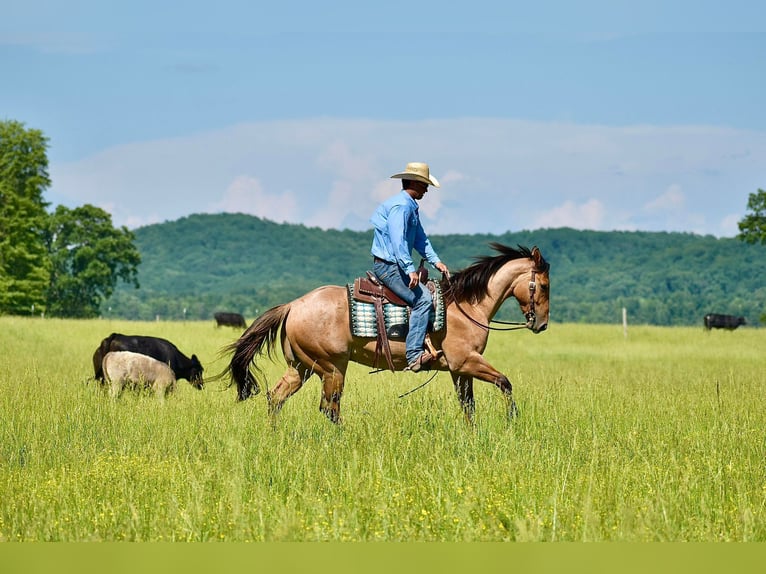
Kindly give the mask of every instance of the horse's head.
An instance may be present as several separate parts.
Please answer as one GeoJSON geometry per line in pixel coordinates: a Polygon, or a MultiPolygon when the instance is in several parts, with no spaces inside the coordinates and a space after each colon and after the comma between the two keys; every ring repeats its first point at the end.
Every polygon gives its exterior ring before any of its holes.
{"type": "Polygon", "coordinates": [[[547,328],[549,312],[549,265],[537,247],[531,249],[521,246],[517,249],[494,242],[489,245],[500,255],[478,257],[471,266],[456,273],[442,282],[444,297],[448,305],[454,302],[457,310],[472,323],[486,330],[494,329],[488,324],[492,322],[504,323],[491,319],[504,301],[512,296],[517,300],[521,310],[526,318],[526,323],[505,323],[511,325],[516,325],[512,329],[494,328],[496,330],[512,330],[526,327],[536,333],[542,332],[547,328]],[[469,309],[465,309],[461,304],[467,305],[469,309]],[[488,298],[490,303],[483,303],[488,298]],[[484,304],[484,310],[479,309],[484,304]]]}
{"type": "Polygon", "coordinates": [[[549,314],[549,264],[543,257],[539,249],[534,247],[531,253],[531,267],[528,273],[528,289],[520,289],[514,293],[527,320],[527,328],[537,334],[547,329],[549,314]]]}

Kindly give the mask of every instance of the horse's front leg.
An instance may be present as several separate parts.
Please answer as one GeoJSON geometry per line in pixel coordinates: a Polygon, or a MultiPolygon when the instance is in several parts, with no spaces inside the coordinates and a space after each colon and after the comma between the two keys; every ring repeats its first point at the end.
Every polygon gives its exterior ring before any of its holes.
{"type": "Polygon", "coordinates": [[[452,378],[455,389],[466,420],[469,424],[473,425],[474,421],[475,407],[475,403],[473,387],[473,378],[469,376],[462,376],[455,373],[451,373],[452,378]]]}
{"type": "Polygon", "coordinates": [[[466,358],[462,365],[456,370],[453,376],[472,377],[494,384],[500,389],[503,395],[506,400],[507,410],[509,418],[515,418],[518,414],[518,408],[513,398],[512,387],[511,383],[507,377],[487,362],[481,354],[475,352],[466,358]]]}

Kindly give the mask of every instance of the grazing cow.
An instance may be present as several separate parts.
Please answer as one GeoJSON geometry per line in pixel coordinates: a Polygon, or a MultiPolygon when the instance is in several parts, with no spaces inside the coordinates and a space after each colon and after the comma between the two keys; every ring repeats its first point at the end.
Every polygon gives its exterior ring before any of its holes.
{"type": "Polygon", "coordinates": [[[106,354],[102,362],[102,370],[106,381],[110,386],[110,395],[116,399],[127,385],[133,388],[152,388],[158,397],[163,397],[174,390],[176,379],[174,372],[168,365],[146,355],[129,351],[113,351],[106,354]]]}
{"type": "Polygon", "coordinates": [[[113,333],[104,339],[94,353],[93,360],[95,379],[104,382],[102,362],[107,353],[114,351],[130,351],[151,357],[169,366],[177,379],[186,379],[197,389],[203,389],[203,368],[196,355],[189,357],[180,352],[176,346],[165,339],[149,336],[131,336],[117,333],[113,333]]]}
{"type": "Polygon", "coordinates": [[[741,325],[745,325],[746,321],[744,317],[739,317],[731,315],[719,314],[707,314],[704,318],[704,323],[705,329],[709,330],[713,328],[721,328],[729,330],[733,330],[741,325]]]}
{"type": "Polygon", "coordinates": [[[217,327],[224,326],[240,327],[244,329],[247,326],[244,318],[240,313],[221,312],[216,312],[214,315],[217,327]]]}

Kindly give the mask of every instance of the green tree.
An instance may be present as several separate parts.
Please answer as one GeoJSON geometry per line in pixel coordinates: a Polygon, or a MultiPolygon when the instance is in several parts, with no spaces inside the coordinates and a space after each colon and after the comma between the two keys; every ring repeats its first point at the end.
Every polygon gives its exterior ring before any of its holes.
{"type": "Polygon", "coordinates": [[[755,193],[751,193],[748,200],[747,209],[750,211],[738,224],[740,232],[737,237],[741,240],[751,244],[766,244],[766,191],[760,189],[755,193]]]}
{"type": "MultiPolygon", "coordinates": [[[[740,232],[737,237],[744,242],[751,244],[766,244],[766,191],[759,188],[756,193],[751,193],[748,200],[747,209],[750,211],[738,224],[740,232]]],[[[759,318],[761,323],[766,323],[766,313],[762,313],[759,318]]]]}
{"type": "Polygon", "coordinates": [[[119,279],[138,288],[137,271],[141,258],[134,244],[135,236],[126,228],[114,229],[109,213],[92,205],[85,205],[72,209],[59,205],[50,218],[47,241],[51,263],[50,283],[47,294],[47,308],[50,315],[63,317],[86,318],[97,317],[102,302],[111,296],[119,279]]]}
{"type": "Polygon", "coordinates": [[[38,130],[25,129],[22,123],[14,121],[0,121],[0,313],[19,314],[30,314],[34,308],[42,310],[44,304],[49,270],[44,240],[48,204],[43,199],[43,192],[50,184],[46,151],[48,139],[38,130]]]}

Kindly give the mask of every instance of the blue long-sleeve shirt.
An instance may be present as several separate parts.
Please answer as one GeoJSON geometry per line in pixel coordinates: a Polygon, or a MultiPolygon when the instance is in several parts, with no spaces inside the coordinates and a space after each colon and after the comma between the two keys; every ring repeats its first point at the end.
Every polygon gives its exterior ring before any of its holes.
{"type": "Polygon", "coordinates": [[[433,248],[420,222],[417,202],[403,189],[398,195],[392,197],[380,205],[376,210],[370,220],[374,228],[373,242],[371,252],[373,256],[391,262],[395,262],[407,273],[415,272],[415,267],[411,254],[414,249],[433,266],[441,260],[433,248]]]}

